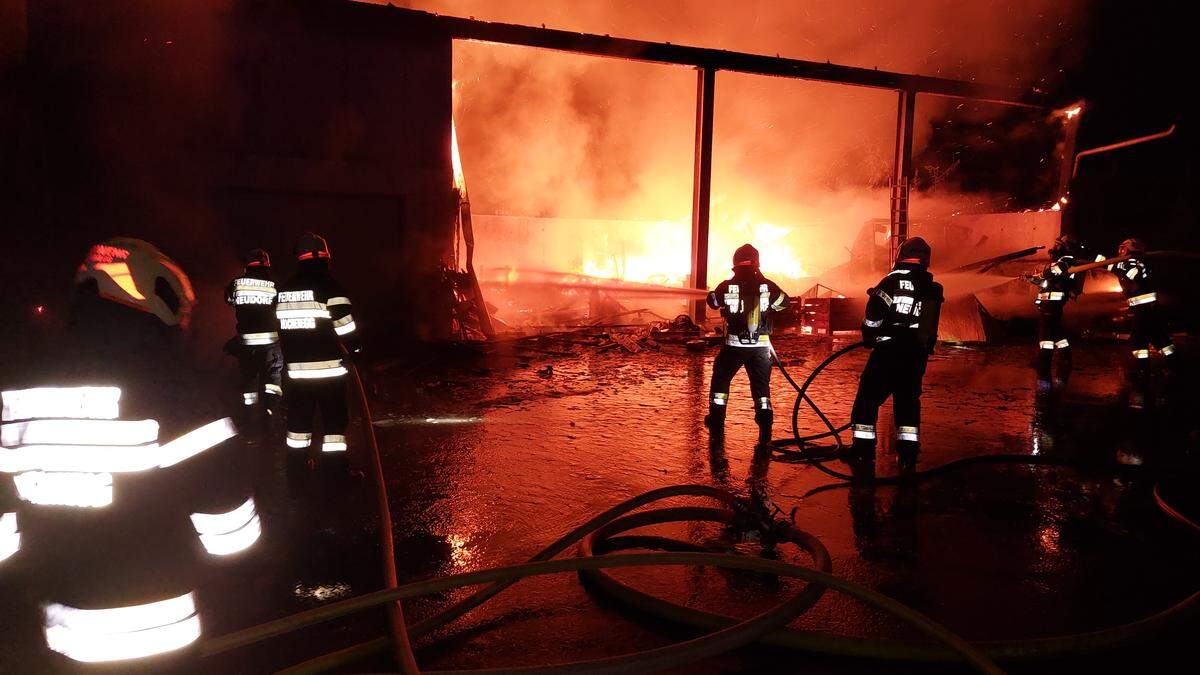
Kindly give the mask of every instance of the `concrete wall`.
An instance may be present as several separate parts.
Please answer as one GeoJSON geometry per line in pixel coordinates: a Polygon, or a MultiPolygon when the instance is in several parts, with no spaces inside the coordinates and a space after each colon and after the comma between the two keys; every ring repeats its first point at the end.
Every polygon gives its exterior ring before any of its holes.
{"type": "Polygon", "coordinates": [[[5,321],[28,322],[28,307],[42,303],[59,313],[71,273],[89,242],[117,234],[140,236],[157,243],[189,271],[199,292],[196,328],[215,337],[230,334],[233,319],[219,296],[220,287],[238,270],[239,251],[259,245],[270,249],[281,273],[291,271],[291,247],[300,232],[310,228],[328,236],[337,272],[360,308],[356,313],[371,348],[388,352],[399,338],[430,337],[441,331],[442,316],[430,303],[428,279],[452,244],[454,207],[449,149],[451,106],[451,40],[386,8],[342,2],[271,2],[120,0],[98,3],[69,0],[27,0],[26,53],[3,75],[20,95],[0,97],[0,147],[11,150],[0,172],[6,202],[0,209],[14,261],[4,271],[5,321]]]}

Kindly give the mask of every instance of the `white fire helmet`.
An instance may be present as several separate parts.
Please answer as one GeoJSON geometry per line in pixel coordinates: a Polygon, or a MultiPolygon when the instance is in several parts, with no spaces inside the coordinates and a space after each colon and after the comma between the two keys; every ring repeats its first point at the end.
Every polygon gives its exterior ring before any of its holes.
{"type": "Polygon", "coordinates": [[[190,280],[179,265],[153,245],[140,239],[117,237],[92,246],[76,274],[75,283],[80,284],[95,279],[100,297],[153,314],[169,326],[187,327],[195,296],[190,280]]]}

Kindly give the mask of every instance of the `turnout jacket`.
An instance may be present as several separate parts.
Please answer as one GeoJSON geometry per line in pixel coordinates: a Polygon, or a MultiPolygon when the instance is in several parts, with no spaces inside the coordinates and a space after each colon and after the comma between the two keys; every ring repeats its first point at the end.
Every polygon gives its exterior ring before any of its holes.
{"type": "Polygon", "coordinates": [[[237,324],[237,331],[243,345],[248,346],[257,346],[275,344],[279,338],[277,321],[274,306],[277,292],[269,267],[254,266],[246,267],[244,273],[230,282],[225,291],[225,302],[234,307],[237,324]]]}
{"type": "Polygon", "coordinates": [[[1141,260],[1137,258],[1129,258],[1106,268],[1116,274],[1123,292],[1127,298],[1130,307],[1157,302],[1157,285],[1149,267],[1141,260]]]}
{"type": "Polygon", "coordinates": [[[1039,276],[1032,277],[1028,280],[1040,289],[1036,298],[1035,304],[1047,309],[1056,307],[1061,308],[1067,300],[1073,299],[1081,293],[1082,289],[1081,278],[1077,280],[1077,274],[1068,273],[1068,269],[1076,264],[1075,257],[1067,255],[1051,262],[1042,272],[1039,276]]]}
{"type": "Polygon", "coordinates": [[[914,264],[900,263],[874,287],[868,289],[868,301],[862,326],[863,339],[868,347],[883,345],[920,346],[931,354],[936,343],[941,304],[945,301],[943,288],[925,268],[914,264]]]}
{"type": "Polygon", "coordinates": [[[763,276],[757,269],[750,273],[735,273],[731,279],[722,282],[707,295],[707,305],[715,310],[719,310],[726,323],[726,345],[736,347],[770,347],[770,333],[773,329],[773,315],[787,307],[788,298],[778,285],[763,276]]]}
{"type": "Polygon", "coordinates": [[[292,379],[319,379],[343,375],[347,372],[343,364],[341,344],[352,354],[361,350],[356,324],[351,313],[351,302],[342,287],[330,274],[327,262],[320,260],[301,261],[299,272],[280,287],[275,308],[280,328],[281,348],[288,377],[292,379]]]}
{"type": "MultiPolygon", "coordinates": [[[[0,557],[0,575],[18,574],[40,603],[45,640],[50,649],[77,661],[107,661],[150,656],[190,644],[200,636],[201,626],[195,592],[205,566],[254,546],[262,527],[251,491],[246,450],[205,374],[188,361],[184,350],[152,333],[109,329],[88,321],[86,339],[48,346],[48,358],[32,358],[21,373],[6,373],[0,395],[3,404],[0,467],[0,557]]],[[[114,312],[154,318],[107,302],[114,312]]]]}

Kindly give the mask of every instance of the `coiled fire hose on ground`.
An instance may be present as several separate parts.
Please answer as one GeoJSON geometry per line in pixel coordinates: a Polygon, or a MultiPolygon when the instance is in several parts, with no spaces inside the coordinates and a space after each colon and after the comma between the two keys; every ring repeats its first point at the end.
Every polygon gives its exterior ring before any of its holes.
{"type": "MultiPolygon", "coordinates": [[[[627,655],[550,666],[459,671],[463,673],[558,673],[649,672],[694,662],[757,641],[808,652],[896,661],[919,662],[968,661],[978,672],[1002,673],[992,659],[1015,661],[1091,654],[1145,638],[1200,606],[1200,591],[1159,613],[1113,628],[1054,637],[970,644],[911,608],[857,584],[830,575],[831,561],[821,541],[785,521],[773,520],[760,509],[725,490],[703,485],[681,485],[655,489],[624,501],[571,530],[523,564],[398,585],[207,640],[201,647],[203,655],[215,655],[311,625],[382,605],[398,606],[401,599],[481,584],[490,584],[408,629],[404,637],[380,638],[318,657],[281,672],[290,673],[323,672],[393,646],[402,668],[407,660],[416,669],[410,642],[450,623],[525,577],[575,571],[594,588],[635,608],[668,621],[712,632],[689,641],[627,655]],[[806,580],[805,589],[779,605],[748,620],[691,608],[648,594],[613,578],[604,571],[612,567],[703,565],[745,570],[806,580]],[[796,544],[812,558],[816,570],[756,557],[713,553],[695,544],[665,537],[625,535],[629,530],[662,523],[705,521],[732,524],[748,518],[775,540],[796,544]],[[855,637],[786,628],[787,624],[813,606],[829,587],[897,616],[930,637],[934,642],[855,637]],[[658,500],[687,496],[711,498],[724,508],[672,507],[632,513],[658,500]],[[553,559],[579,541],[581,557],[553,559]],[[662,553],[612,554],[629,548],[662,549],[662,553]]],[[[803,453],[804,443],[839,431],[807,396],[807,389],[823,367],[859,345],[851,345],[829,356],[800,387],[783,371],[798,394],[793,414],[793,441],[803,453]],[[829,431],[801,437],[797,420],[802,401],[813,407],[829,431]]],[[[990,455],[955,461],[930,470],[873,482],[882,483],[923,479],[979,463],[1064,464],[1041,457],[990,455]]],[[[391,530],[378,447],[368,413],[367,418],[380,500],[383,537],[390,538],[391,530]]],[[[1162,512],[1200,535],[1200,526],[1169,505],[1156,485],[1154,499],[1162,512]]],[[[845,480],[815,489],[808,494],[851,486],[852,475],[845,480]]],[[[366,411],[366,392],[355,369],[355,378],[366,411]]],[[[394,570],[394,558],[384,564],[394,570]]]]}

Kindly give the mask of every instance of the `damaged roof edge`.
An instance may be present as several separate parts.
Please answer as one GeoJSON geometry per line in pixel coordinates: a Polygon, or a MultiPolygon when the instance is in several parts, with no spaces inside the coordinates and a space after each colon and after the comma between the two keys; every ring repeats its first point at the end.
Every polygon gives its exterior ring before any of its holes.
{"type": "Polygon", "coordinates": [[[1024,107],[1043,108],[1049,105],[1046,96],[1039,92],[1003,86],[772,56],[646,41],[585,33],[440,15],[414,9],[344,0],[316,0],[322,4],[351,6],[371,17],[371,21],[393,21],[418,24],[442,32],[455,39],[474,40],[549,49],[580,54],[801,79],[970,99],[1024,107]]]}

